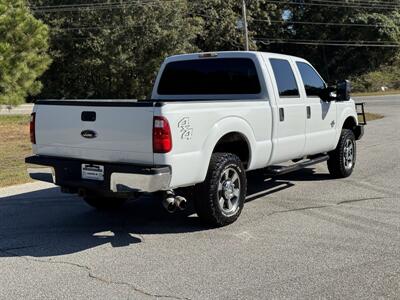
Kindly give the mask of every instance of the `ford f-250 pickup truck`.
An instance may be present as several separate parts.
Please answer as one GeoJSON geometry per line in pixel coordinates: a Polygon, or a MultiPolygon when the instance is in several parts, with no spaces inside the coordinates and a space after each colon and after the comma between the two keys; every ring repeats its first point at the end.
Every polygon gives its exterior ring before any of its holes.
{"type": "Polygon", "coordinates": [[[78,193],[93,207],[102,209],[119,205],[126,199],[143,192],[163,194],[163,204],[169,211],[186,206],[186,199],[180,191],[190,190],[198,216],[209,224],[221,226],[234,222],[240,214],[245,202],[247,181],[246,171],[265,168],[274,176],[327,160],[329,172],[335,177],[347,177],[352,173],[356,160],[356,141],[363,136],[363,126],[358,123],[356,105],[349,95],[349,82],[343,81],[334,89],[328,86],[314,68],[304,59],[278,54],[254,52],[215,52],[172,56],[165,60],[157,76],[150,101],[122,100],[40,100],[35,103],[30,125],[34,156],[25,158],[27,163],[43,166],[28,170],[32,178],[52,182],[60,186],[63,192],[78,193]],[[289,167],[277,165],[289,161],[294,161],[289,167]]]}

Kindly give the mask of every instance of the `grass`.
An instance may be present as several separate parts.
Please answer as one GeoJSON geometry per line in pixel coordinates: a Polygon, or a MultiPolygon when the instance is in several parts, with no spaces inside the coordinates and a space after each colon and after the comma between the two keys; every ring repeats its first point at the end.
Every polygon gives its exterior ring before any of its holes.
{"type": "Polygon", "coordinates": [[[351,96],[359,97],[360,96],[380,96],[391,95],[395,95],[399,94],[400,96],[400,90],[391,90],[387,91],[384,92],[382,91],[370,92],[356,92],[351,94],[351,96]]]}
{"type": "Polygon", "coordinates": [[[31,147],[29,135],[29,115],[25,115],[23,116],[0,116],[0,187],[3,187],[16,184],[25,183],[31,181],[26,171],[26,166],[24,160],[25,157],[31,154],[31,147]]]}
{"type": "MultiPolygon", "coordinates": [[[[29,182],[31,181],[26,171],[27,166],[24,162],[25,157],[31,154],[31,147],[29,135],[29,118],[28,114],[23,116],[0,116],[0,187],[2,187],[29,182]]],[[[382,115],[371,113],[366,113],[367,121],[370,121],[383,118],[382,115]]]]}
{"type": "MultiPolygon", "coordinates": [[[[373,113],[369,113],[367,112],[365,113],[367,122],[379,119],[381,119],[385,116],[379,114],[373,113]]],[[[359,116],[359,121],[361,121],[360,117],[359,116]]]]}

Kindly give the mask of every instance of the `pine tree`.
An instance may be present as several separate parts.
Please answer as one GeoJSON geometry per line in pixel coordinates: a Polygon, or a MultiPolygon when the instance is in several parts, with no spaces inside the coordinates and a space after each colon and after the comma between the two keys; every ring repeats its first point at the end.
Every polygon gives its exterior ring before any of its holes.
{"type": "Polygon", "coordinates": [[[48,31],[47,26],[33,16],[27,6],[25,0],[0,0],[0,104],[14,105],[19,104],[24,102],[27,96],[36,94],[40,92],[42,85],[37,79],[46,69],[52,60],[47,53],[48,47],[48,31]]]}

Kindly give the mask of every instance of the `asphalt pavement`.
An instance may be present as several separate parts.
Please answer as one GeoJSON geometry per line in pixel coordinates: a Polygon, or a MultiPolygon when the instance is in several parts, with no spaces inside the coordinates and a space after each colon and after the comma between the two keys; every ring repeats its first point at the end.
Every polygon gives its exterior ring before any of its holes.
{"type": "Polygon", "coordinates": [[[335,298],[357,299],[364,298],[400,298],[400,96],[364,97],[368,111],[384,114],[385,118],[371,122],[367,125],[364,138],[359,142],[356,169],[350,178],[337,180],[331,179],[324,164],[272,179],[257,173],[250,176],[248,201],[238,222],[224,228],[208,229],[202,226],[192,210],[171,215],[165,212],[155,199],[147,196],[127,204],[122,210],[113,212],[95,212],[77,197],[60,193],[57,187],[40,183],[28,184],[0,190],[0,299],[74,298],[135,299],[168,298],[172,299],[335,298]]]}

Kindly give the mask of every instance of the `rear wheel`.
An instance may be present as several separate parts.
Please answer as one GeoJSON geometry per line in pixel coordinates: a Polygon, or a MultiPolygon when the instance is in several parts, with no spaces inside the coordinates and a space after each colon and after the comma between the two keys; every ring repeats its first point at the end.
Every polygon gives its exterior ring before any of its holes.
{"type": "Polygon", "coordinates": [[[244,205],[247,186],[246,173],[240,160],[236,155],[229,153],[213,153],[206,178],[204,182],[196,186],[195,193],[195,208],[198,215],[205,223],[214,226],[224,226],[233,223],[240,215],[244,205]]]}
{"type": "Polygon", "coordinates": [[[115,198],[100,196],[94,194],[90,194],[83,197],[84,201],[90,206],[97,209],[98,210],[109,210],[116,209],[122,206],[126,201],[126,199],[120,198],[115,198]]]}
{"type": "Polygon", "coordinates": [[[351,130],[347,129],[343,129],[337,146],[335,150],[329,153],[330,158],[327,163],[329,171],[332,176],[336,178],[343,178],[347,177],[351,175],[355,166],[356,160],[356,142],[354,134],[351,130]]]}

